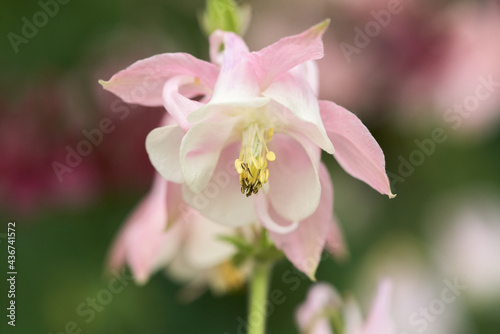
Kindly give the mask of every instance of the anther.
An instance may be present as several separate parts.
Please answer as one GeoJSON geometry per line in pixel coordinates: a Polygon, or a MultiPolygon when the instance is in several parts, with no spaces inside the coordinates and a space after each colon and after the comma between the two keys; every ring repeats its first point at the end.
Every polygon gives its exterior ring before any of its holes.
{"type": "Polygon", "coordinates": [[[268,161],[274,161],[276,158],[274,152],[268,150],[267,143],[274,136],[274,129],[270,128],[266,129],[261,127],[260,123],[252,123],[243,132],[240,155],[235,161],[235,169],[238,171],[241,188],[241,192],[248,197],[257,193],[268,180],[269,176],[268,161]]]}
{"type": "Polygon", "coordinates": [[[272,151],[268,151],[266,155],[267,160],[272,161],[274,161],[276,158],[275,153],[272,151]]]}

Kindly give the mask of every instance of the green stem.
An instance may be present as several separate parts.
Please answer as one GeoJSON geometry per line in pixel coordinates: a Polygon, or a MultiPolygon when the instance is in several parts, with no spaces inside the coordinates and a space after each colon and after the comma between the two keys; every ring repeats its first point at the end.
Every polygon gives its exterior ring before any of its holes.
{"type": "Polygon", "coordinates": [[[267,315],[266,312],[267,304],[266,306],[269,286],[269,279],[272,265],[268,263],[261,263],[256,265],[250,285],[250,298],[249,303],[248,326],[248,334],[264,334],[267,315]]]}

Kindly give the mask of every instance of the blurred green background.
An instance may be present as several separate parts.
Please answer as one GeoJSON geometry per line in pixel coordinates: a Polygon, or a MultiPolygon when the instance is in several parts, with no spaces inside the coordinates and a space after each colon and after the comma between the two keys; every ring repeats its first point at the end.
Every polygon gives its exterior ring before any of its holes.
{"type": "MultiPolygon", "coordinates": [[[[145,136],[159,122],[163,111],[158,108],[132,108],[130,117],[115,121],[116,129],[62,182],[58,181],[51,164],[64,159],[66,145],[73,146],[84,138],[81,131],[96,128],[100,120],[107,115],[115,98],[101,89],[96,80],[106,79],[135,60],[164,52],[187,52],[206,60],[208,56],[207,38],[200,30],[196,15],[204,8],[204,1],[73,1],[59,5],[58,12],[15,52],[7,36],[10,31],[21,36],[24,16],[30,20],[41,8],[37,2],[3,1],[0,12],[1,38],[0,121],[1,139],[0,180],[0,245],[2,257],[1,310],[6,314],[7,222],[16,220],[16,328],[8,327],[3,314],[1,333],[65,333],[67,324],[74,321],[83,333],[238,333],[238,317],[246,318],[246,291],[217,297],[209,292],[188,305],[178,302],[179,286],[158,273],[146,286],[140,287],[131,282],[88,323],[76,312],[77,306],[96,295],[109,284],[103,269],[108,248],[124,220],[149,187],[153,174],[144,149],[145,136]]],[[[351,257],[342,263],[328,258],[320,264],[317,279],[332,283],[342,292],[350,292],[357,296],[365,307],[374,293],[375,279],[366,273],[366,263],[379,247],[388,247],[393,256],[400,248],[390,248],[391,242],[411,240],[429,273],[439,281],[449,278],[434,261],[434,229],[442,220],[433,218],[453,211],[481,196],[500,199],[500,131],[495,117],[500,111],[500,98],[495,100],[486,112],[493,115],[485,125],[473,131],[455,130],[441,120],[442,112],[426,89],[402,90],[418,83],[438,95],[437,83],[446,84],[449,74],[422,79],[423,72],[435,74],[455,43],[449,12],[462,3],[438,2],[415,7],[398,15],[351,63],[331,57],[328,46],[320,75],[328,79],[320,91],[323,97],[342,103],[362,119],[384,150],[388,171],[398,176],[402,158],[407,160],[418,147],[414,141],[429,139],[434,128],[443,128],[449,139],[435,145],[435,150],[401,182],[392,177],[395,199],[390,200],[345,174],[332,157],[324,156],[335,186],[335,212],[345,233],[351,257]],[[345,74],[347,80],[339,84],[328,80],[345,74]],[[368,295],[362,297],[363,284],[370,286],[368,295]],[[456,194],[465,200],[453,203],[456,194]],[[385,33],[390,29],[402,34],[385,33]]],[[[250,48],[256,50],[284,36],[298,33],[326,17],[333,18],[326,38],[339,54],[339,42],[353,42],[354,28],[369,21],[370,10],[384,8],[386,2],[355,1],[355,5],[331,1],[252,1],[253,12],[247,37],[250,48]]],[[[281,261],[274,270],[271,288],[283,291],[287,301],[275,307],[268,319],[268,333],[297,333],[292,314],[304,297],[311,282],[293,269],[289,262],[281,261]]],[[[499,330],[500,300],[471,303],[466,296],[460,299],[462,328],[460,333],[496,334],[499,330]]],[[[481,75],[500,74],[499,66],[490,71],[471,76],[471,82],[481,75]]],[[[498,266],[498,254],[491,254],[490,266],[498,266]]],[[[459,334],[450,328],[440,333],[459,334]]]]}

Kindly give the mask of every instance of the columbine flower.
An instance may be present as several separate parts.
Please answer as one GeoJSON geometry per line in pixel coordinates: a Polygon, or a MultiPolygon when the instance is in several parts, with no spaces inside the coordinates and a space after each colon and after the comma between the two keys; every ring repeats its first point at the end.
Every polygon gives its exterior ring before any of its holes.
{"type": "Polygon", "coordinates": [[[386,174],[383,153],[369,132],[355,115],[329,101],[317,101],[317,74],[311,61],[323,57],[322,35],[329,24],[325,21],[298,35],[285,38],[258,52],[250,52],[241,38],[233,33],[217,31],[210,37],[212,65],[185,54],[162,54],[137,62],[114,76],[103,86],[128,102],[149,105],[164,105],[179,125],[170,125],[153,130],[147,138],[147,148],[152,162],[161,175],[173,182],[185,182],[184,198],[193,205],[198,194],[202,193],[218,170],[225,170],[229,162],[239,174],[232,177],[228,185],[212,198],[203,213],[215,221],[230,225],[244,225],[255,221],[257,216],[253,201],[244,197],[264,191],[270,205],[280,216],[295,223],[308,217],[316,211],[320,200],[321,188],[318,175],[320,148],[332,154],[336,145],[336,159],[350,174],[366,182],[380,192],[392,196],[386,174]],[[245,194],[236,197],[240,191],[245,194]]]}
{"type": "Polygon", "coordinates": [[[332,102],[317,100],[318,80],[317,69],[312,61],[323,56],[322,35],[329,24],[325,21],[298,35],[285,38],[257,52],[251,52],[240,37],[230,32],[217,31],[210,36],[210,53],[212,64],[181,53],[157,55],[137,62],[115,75],[107,82],[102,82],[104,87],[128,102],[151,106],[164,105],[176,123],[155,129],[148,136],[146,146],[153,165],[166,180],[184,184],[182,191],[184,200],[212,221],[231,226],[242,226],[260,221],[269,231],[275,243],[299,269],[313,277],[322,249],[326,246],[337,253],[342,251],[341,237],[332,217],[333,191],[327,169],[321,166],[321,149],[333,154],[346,171],[379,191],[392,197],[382,151],[367,129],[355,115],[332,102]]]}
{"type": "Polygon", "coordinates": [[[111,249],[108,264],[109,269],[118,269],[128,264],[137,283],[144,284],[155,271],[166,268],[166,272],[169,276],[178,281],[199,289],[209,286],[216,292],[223,292],[240,287],[244,282],[247,274],[232,265],[231,259],[236,253],[236,248],[226,242],[219,240],[220,236],[230,236],[236,234],[236,229],[211,222],[181,201],[180,193],[181,189],[180,185],[169,182],[157,175],[150,193],[141,202],[128,219],[124,227],[119,233],[111,249]]]}
{"type": "MultiPolygon", "coordinates": [[[[464,297],[456,295],[468,291],[463,289],[466,282],[463,278],[452,275],[444,276],[435,268],[431,267],[426,261],[426,253],[415,236],[398,233],[393,235],[389,235],[371,247],[355,275],[357,282],[354,283],[360,293],[362,303],[368,302],[368,298],[364,298],[372,288],[371,282],[379,280],[383,277],[391,277],[393,295],[391,311],[391,317],[398,330],[398,334],[411,333],[439,334],[446,333],[462,334],[471,332],[469,320],[463,306],[464,297]],[[444,302],[442,298],[448,301],[445,312],[436,316],[432,306],[436,297],[444,302]],[[427,314],[428,310],[432,317],[437,316],[428,322],[427,314]],[[442,297],[443,289],[446,291],[442,297]],[[454,285],[453,289],[448,288],[454,285]]],[[[444,222],[440,219],[432,225],[435,227],[444,222]]]]}
{"type": "Polygon", "coordinates": [[[363,322],[357,305],[351,300],[343,301],[336,291],[329,285],[324,283],[316,284],[310,289],[306,301],[296,310],[296,320],[301,333],[308,334],[395,334],[396,331],[390,316],[391,282],[383,281],[379,287],[377,295],[373,301],[370,313],[365,322],[363,322]]]}

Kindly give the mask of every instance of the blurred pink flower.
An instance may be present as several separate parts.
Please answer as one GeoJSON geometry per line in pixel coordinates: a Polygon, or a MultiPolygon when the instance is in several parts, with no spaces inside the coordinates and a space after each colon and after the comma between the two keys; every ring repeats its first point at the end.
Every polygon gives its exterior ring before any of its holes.
{"type": "Polygon", "coordinates": [[[309,291],[306,301],[297,309],[295,317],[301,333],[306,334],[332,334],[337,333],[352,334],[396,334],[396,330],[391,319],[390,306],[391,308],[391,283],[385,279],[379,286],[377,294],[373,302],[367,320],[363,321],[358,307],[353,300],[342,300],[335,290],[330,285],[323,283],[315,284],[309,291]]]}
{"type": "Polygon", "coordinates": [[[500,268],[496,255],[500,253],[500,199],[498,191],[487,189],[473,190],[467,189],[466,194],[446,196],[446,202],[439,201],[434,204],[436,208],[429,222],[429,232],[432,242],[432,252],[440,270],[448,277],[460,277],[467,287],[463,292],[469,302],[482,309],[487,309],[489,305],[494,305],[500,301],[500,268]],[[439,225],[434,225],[437,220],[439,225]]]}
{"type": "Polygon", "coordinates": [[[460,133],[475,135],[480,137],[491,133],[492,130],[496,130],[500,121],[500,61],[500,46],[497,41],[500,33],[500,4],[490,1],[480,5],[470,3],[454,5],[447,13],[445,17],[449,23],[449,46],[447,50],[446,58],[441,70],[441,74],[435,83],[434,92],[435,106],[443,120],[460,133]]]}
{"type": "Polygon", "coordinates": [[[391,119],[397,121],[401,119],[412,122],[412,111],[420,112],[432,102],[433,94],[432,88],[444,63],[448,44],[446,24],[439,6],[430,2],[354,1],[336,1],[336,10],[346,17],[346,27],[340,27],[336,35],[325,40],[328,48],[337,47],[343,54],[334,58],[326,57],[321,69],[325,71],[334,68],[342,68],[341,73],[346,77],[347,87],[338,83],[331,88],[323,85],[322,94],[328,98],[337,96],[350,107],[355,107],[361,111],[367,110],[367,118],[371,117],[380,122],[381,113],[390,113],[391,119]],[[345,45],[357,49],[353,53],[345,45]],[[354,97],[346,102],[345,97],[354,97]]]}
{"type": "Polygon", "coordinates": [[[485,302],[489,300],[500,300],[500,267],[497,263],[493,254],[499,254],[500,250],[500,212],[497,212],[495,217],[491,217],[489,221],[484,216],[484,212],[463,212],[463,215],[458,218],[449,228],[446,235],[442,238],[437,246],[437,258],[439,259],[443,269],[448,272],[452,272],[461,277],[465,277],[468,287],[467,293],[472,297],[476,303],[485,302]]]}
{"type": "Polygon", "coordinates": [[[117,191],[146,189],[152,178],[154,170],[144,149],[144,143],[147,133],[157,125],[166,111],[162,108],[151,109],[140,106],[128,106],[117,98],[111,99],[109,94],[89,95],[79,86],[81,78],[75,79],[71,73],[63,77],[47,78],[32,84],[11,98],[2,98],[0,120],[0,140],[3,158],[0,162],[0,209],[18,214],[30,215],[43,209],[80,208],[91,203],[104,194],[117,191]],[[97,141],[94,134],[93,144],[89,142],[88,133],[99,131],[99,124],[106,119],[110,121],[112,132],[102,133],[97,141]],[[79,146],[86,141],[90,150],[85,154],[79,154],[79,146]],[[68,163],[68,156],[72,157],[73,164],[68,163]],[[78,153],[79,159],[74,158],[78,153]]]}
{"type": "Polygon", "coordinates": [[[65,178],[65,182],[59,182],[51,166],[52,162],[58,160],[64,161],[66,145],[76,145],[77,137],[72,129],[75,125],[65,117],[64,111],[66,106],[63,91],[57,82],[48,81],[39,86],[35,85],[22,92],[19,101],[4,101],[5,107],[0,117],[0,142],[2,146],[2,158],[0,162],[0,201],[2,209],[22,214],[31,214],[40,209],[48,207],[77,206],[88,201],[96,194],[98,187],[96,176],[98,172],[98,168],[94,161],[87,160],[81,164],[79,168],[65,178]]]}
{"type": "Polygon", "coordinates": [[[297,308],[295,315],[296,320],[301,332],[301,333],[316,334],[324,334],[333,333],[330,316],[341,310],[343,305],[343,302],[337,292],[329,285],[325,283],[317,283],[312,286],[308,292],[306,301],[297,308]]]}
{"type": "Polygon", "coordinates": [[[437,334],[448,333],[461,334],[470,333],[471,329],[469,325],[467,314],[464,310],[463,305],[464,299],[456,294],[462,294],[461,290],[456,292],[465,281],[461,278],[455,281],[455,276],[440,277],[437,270],[425,261],[425,255],[421,248],[420,241],[412,236],[398,233],[389,235],[381,240],[368,250],[367,254],[356,274],[357,280],[356,284],[363,306],[368,303],[367,293],[373,288],[371,282],[376,282],[386,277],[390,277],[393,289],[393,296],[390,312],[398,333],[411,333],[424,332],[430,334],[437,334]],[[455,289],[450,291],[449,287],[454,284],[458,284],[455,289]]]}
{"type": "Polygon", "coordinates": [[[199,289],[209,286],[216,292],[224,292],[241,286],[246,278],[243,272],[232,265],[231,259],[236,253],[236,249],[228,243],[217,239],[221,236],[235,236],[238,229],[212,223],[182,201],[181,186],[165,180],[157,174],[150,192],[141,202],[129,217],[111,247],[108,259],[108,268],[117,270],[128,264],[137,283],[144,284],[154,272],[164,268],[169,276],[178,281],[199,289]]]}

